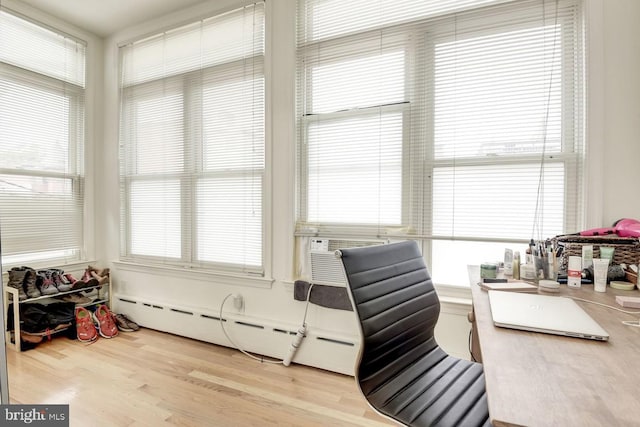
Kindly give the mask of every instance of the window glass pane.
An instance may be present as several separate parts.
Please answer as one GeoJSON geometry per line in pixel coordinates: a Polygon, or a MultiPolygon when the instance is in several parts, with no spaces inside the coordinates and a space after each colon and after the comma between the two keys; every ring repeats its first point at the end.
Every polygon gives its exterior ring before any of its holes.
{"type": "Polygon", "coordinates": [[[312,97],[311,113],[323,113],[355,108],[360,108],[401,102],[405,100],[405,84],[404,80],[405,66],[405,56],[403,51],[395,51],[377,55],[319,65],[312,67],[310,76],[312,87],[311,91],[312,97]]]}
{"type": "Polygon", "coordinates": [[[542,152],[551,153],[561,151],[562,111],[561,107],[562,93],[562,56],[560,52],[560,26],[547,26],[467,38],[457,41],[441,43],[435,46],[435,158],[517,155],[542,152]]]}
{"type": "Polygon", "coordinates": [[[308,222],[318,222],[369,224],[401,224],[402,178],[402,113],[378,114],[380,115],[356,116],[342,120],[329,120],[309,123],[308,136],[308,222]]]}
{"type": "Polygon", "coordinates": [[[134,153],[136,174],[150,174],[180,172],[183,168],[183,144],[184,132],[183,99],[182,94],[170,94],[151,99],[144,99],[136,102],[135,121],[135,145],[128,148],[134,153]]]}
{"type": "Polygon", "coordinates": [[[80,258],[80,252],[76,249],[72,249],[68,250],[55,250],[40,252],[34,252],[26,254],[4,255],[2,257],[2,264],[6,266],[9,265],[31,265],[34,263],[46,262],[50,264],[54,262],[57,263],[63,263],[66,261],[72,261],[80,258]]]}
{"type": "Polygon", "coordinates": [[[23,259],[41,259],[44,252],[64,250],[77,251],[83,234],[82,219],[82,200],[79,193],[74,192],[74,180],[69,178],[57,178],[41,176],[0,175],[0,217],[2,221],[2,234],[3,256],[16,255],[23,259]]]}
{"type": "Polygon", "coordinates": [[[130,186],[130,215],[129,222],[131,229],[131,254],[177,258],[181,258],[181,210],[180,205],[181,193],[179,180],[164,180],[160,181],[133,181],[130,186]]]}
{"type": "Polygon", "coordinates": [[[45,90],[38,86],[22,84],[0,77],[0,168],[67,173],[74,173],[69,167],[70,99],[61,91],[45,90]]]}
{"type": "Polygon", "coordinates": [[[198,231],[197,240],[198,260],[202,261],[258,267],[262,265],[262,176],[246,175],[242,176],[223,178],[208,178],[199,180],[197,184],[197,223],[198,231]]]}
{"type": "Polygon", "coordinates": [[[435,169],[433,175],[433,234],[439,236],[459,236],[516,239],[530,239],[534,232],[536,206],[541,214],[539,223],[541,236],[548,237],[561,234],[563,230],[565,194],[564,167],[563,163],[549,163],[544,165],[542,181],[540,180],[541,166],[534,163],[512,165],[492,165],[445,167],[435,169]],[[542,196],[537,207],[538,191],[542,196]]]}
{"type": "Polygon", "coordinates": [[[205,87],[202,94],[203,124],[203,152],[204,170],[208,171],[219,170],[232,170],[256,168],[264,168],[264,77],[240,81],[226,82],[205,87]]]}
{"type": "Polygon", "coordinates": [[[431,271],[433,280],[437,283],[455,286],[469,286],[469,278],[467,269],[467,265],[479,265],[485,262],[496,263],[504,260],[504,252],[505,248],[509,248],[515,251],[520,251],[521,263],[525,263],[525,255],[526,245],[522,244],[487,242],[436,240],[432,242],[432,266],[431,271]]]}

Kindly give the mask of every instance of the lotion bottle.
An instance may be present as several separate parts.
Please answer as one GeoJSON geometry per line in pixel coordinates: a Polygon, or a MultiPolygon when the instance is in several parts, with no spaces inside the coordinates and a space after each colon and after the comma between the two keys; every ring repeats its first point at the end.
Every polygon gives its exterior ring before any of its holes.
{"type": "Polygon", "coordinates": [[[510,249],[506,248],[505,250],[504,257],[504,274],[507,276],[512,276],[513,274],[513,269],[512,271],[513,263],[513,251],[510,249]]]}
{"type": "Polygon", "coordinates": [[[520,278],[520,253],[519,251],[515,251],[513,256],[512,271],[512,275],[513,279],[519,280],[520,278]]]}

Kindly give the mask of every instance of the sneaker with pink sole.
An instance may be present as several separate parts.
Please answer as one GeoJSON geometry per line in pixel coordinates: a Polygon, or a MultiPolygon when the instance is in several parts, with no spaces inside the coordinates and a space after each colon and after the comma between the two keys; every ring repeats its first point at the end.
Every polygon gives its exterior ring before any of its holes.
{"type": "Polygon", "coordinates": [[[98,337],[98,333],[93,322],[92,316],[90,312],[86,309],[82,307],[77,307],[75,316],[76,320],[76,325],[77,337],[79,341],[84,342],[91,342],[95,341],[98,337]]]}
{"type": "Polygon", "coordinates": [[[105,338],[112,338],[118,335],[118,329],[115,322],[114,322],[112,313],[106,305],[100,304],[102,305],[98,305],[94,313],[93,312],[93,317],[98,326],[98,330],[100,335],[105,338]]]}

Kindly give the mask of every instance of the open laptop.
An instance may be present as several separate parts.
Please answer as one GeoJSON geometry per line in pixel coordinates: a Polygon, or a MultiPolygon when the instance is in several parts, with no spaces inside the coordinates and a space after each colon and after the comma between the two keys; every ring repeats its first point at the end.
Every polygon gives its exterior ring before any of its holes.
{"type": "Polygon", "coordinates": [[[496,326],[514,329],[575,337],[604,341],[609,340],[609,334],[572,299],[563,297],[523,293],[496,291],[490,290],[488,292],[493,321],[496,326]]]}

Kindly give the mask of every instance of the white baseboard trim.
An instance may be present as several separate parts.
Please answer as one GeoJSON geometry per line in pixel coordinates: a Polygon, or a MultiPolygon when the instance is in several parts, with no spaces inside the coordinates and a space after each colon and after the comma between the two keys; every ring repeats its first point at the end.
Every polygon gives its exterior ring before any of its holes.
{"type": "MultiPolygon", "coordinates": [[[[198,308],[178,306],[164,302],[156,301],[116,293],[113,298],[114,312],[123,313],[129,316],[141,326],[228,347],[233,347],[222,331],[219,310],[205,310],[198,308]]],[[[295,335],[299,325],[287,324],[225,311],[223,315],[225,329],[234,341],[246,351],[280,360],[284,358],[295,335]]],[[[307,333],[293,360],[294,362],[348,375],[353,375],[354,364],[359,350],[359,338],[355,336],[347,336],[320,330],[308,324],[307,333]]]]}
{"type": "MultiPolygon", "coordinates": [[[[215,310],[180,306],[161,301],[154,301],[143,298],[116,293],[113,298],[114,312],[126,314],[142,326],[223,346],[235,348],[225,336],[220,325],[220,316],[219,309],[215,310]]],[[[225,323],[225,329],[234,341],[246,351],[280,360],[284,358],[300,325],[283,323],[269,319],[252,317],[230,311],[224,311],[222,316],[225,323]]],[[[359,337],[346,335],[318,329],[311,324],[307,327],[307,333],[292,362],[349,375],[354,375],[354,365],[359,349],[359,337]]],[[[467,314],[471,305],[460,300],[450,301],[444,300],[441,305],[441,317],[437,328],[443,338],[440,343],[452,355],[468,359],[466,348],[468,329],[467,314]]]]}

